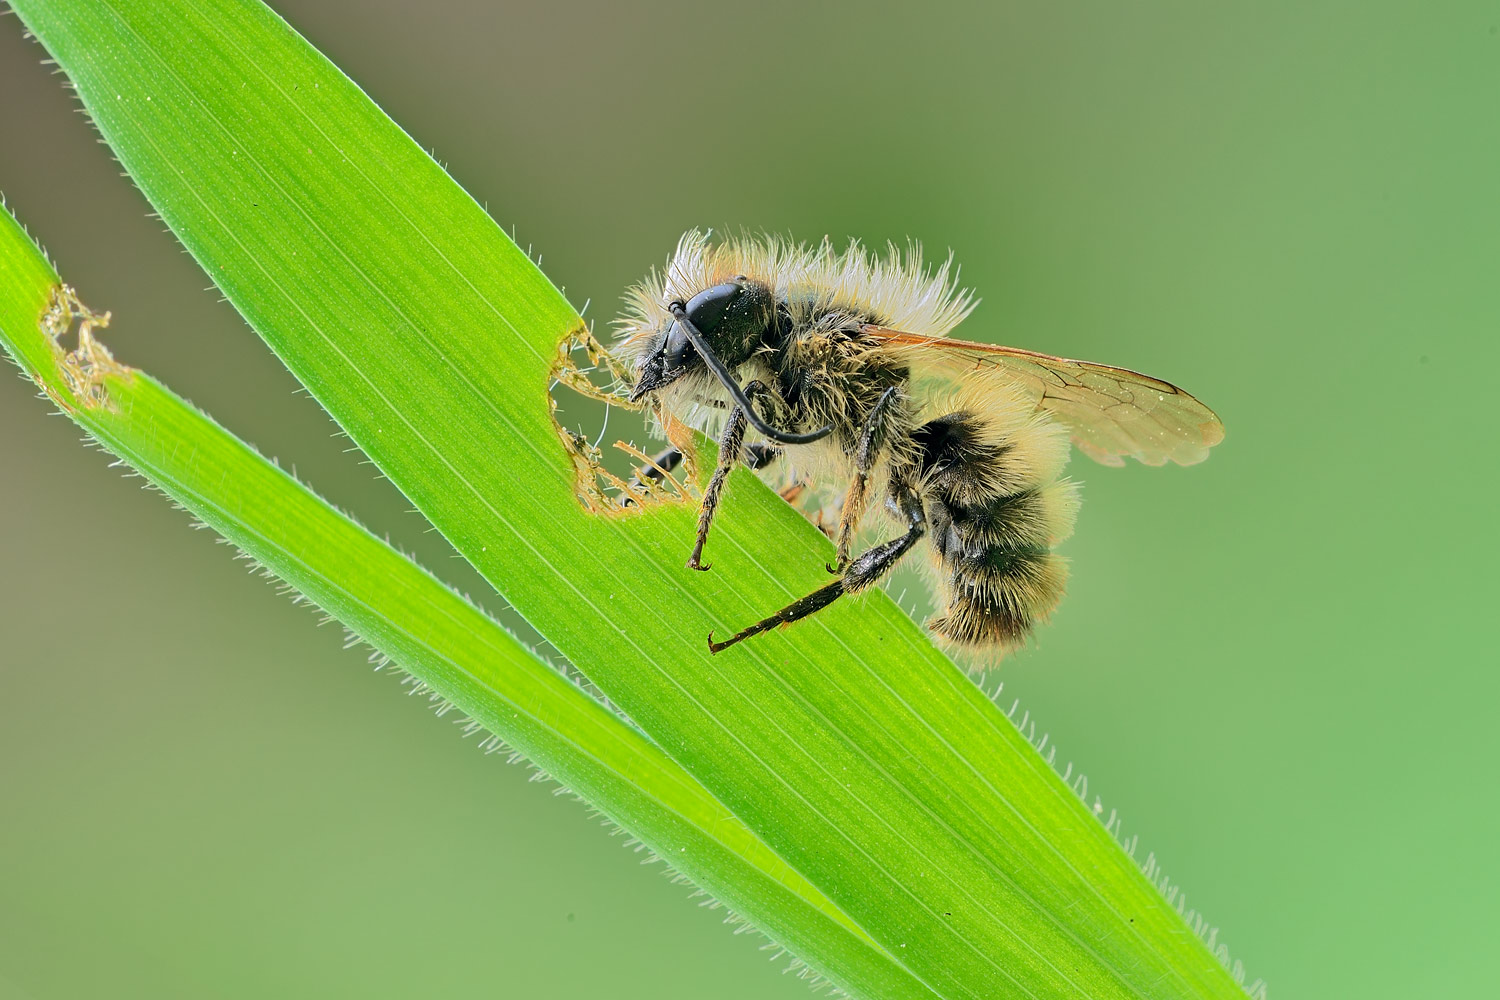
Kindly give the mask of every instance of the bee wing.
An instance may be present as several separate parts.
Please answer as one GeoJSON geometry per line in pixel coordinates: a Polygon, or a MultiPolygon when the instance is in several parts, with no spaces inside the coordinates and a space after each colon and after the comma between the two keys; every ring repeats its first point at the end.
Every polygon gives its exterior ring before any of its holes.
{"type": "Polygon", "coordinates": [[[914,334],[867,324],[862,332],[905,354],[915,373],[962,381],[980,377],[1000,379],[1022,391],[1069,428],[1079,449],[1101,464],[1120,466],[1128,455],[1147,465],[1162,465],[1169,461],[1188,466],[1206,459],[1209,449],[1224,439],[1223,427],[1215,413],[1187,392],[1170,383],[1140,373],[1084,361],[1065,359],[1017,348],[914,334]]]}

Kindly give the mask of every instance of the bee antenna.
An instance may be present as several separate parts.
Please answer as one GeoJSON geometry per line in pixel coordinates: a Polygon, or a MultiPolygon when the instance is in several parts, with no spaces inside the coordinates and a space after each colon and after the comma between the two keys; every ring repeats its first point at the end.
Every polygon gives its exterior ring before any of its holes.
{"type": "Polygon", "coordinates": [[[688,318],[685,305],[682,301],[674,301],[669,306],[669,310],[688,338],[697,352],[743,412],[748,422],[764,435],[774,441],[785,444],[802,444],[814,442],[827,436],[833,429],[831,423],[815,431],[804,433],[794,433],[778,430],[760,418],[749,400],[728,369],[707,344],[701,333],[688,318]]]}

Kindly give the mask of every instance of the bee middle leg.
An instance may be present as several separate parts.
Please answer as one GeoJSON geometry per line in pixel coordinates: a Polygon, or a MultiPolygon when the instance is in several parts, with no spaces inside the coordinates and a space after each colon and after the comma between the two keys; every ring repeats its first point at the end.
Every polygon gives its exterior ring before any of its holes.
{"type": "Polygon", "coordinates": [[[905,534],[872,547],[851,562],[840,578],[794,602],[772,615],[742,630],[723,642],[715,642],[711,631],[707,641],[712,654],[717,653],[757,634],[798,621],[826,607],[845,594],[856,593],[869,587],[893,567],[926,533],[927,523],[920,494],[910,479],[892,476],[887,504],[906,521],[907,527],[905,534]]]}
{"type": "Polygon", "coordinates": [[[837,564],[825,567],[832,573],[842,573],[849,564],[853,537],[863,516],[869,492],[869,479],[886,437],[887,422],[897,401],[898,387],[892,386],[881,395],[865,421],[855,455],[856,472],[842,504],[837,539],[837,564]]]}
{"type": "MultiPolygon", "coordinates": [[[[743,439],[747,424],[746,412],[736,405],[731,410],[720,440],[717,466],[705,491],[700,511],[695,545],[686,565],[692,570],[707,571],[713,565],[701,563],[702,552],[727,478],[735,463],[741,460],[743,439]]],[[[752,401],[767,389],[756,379],[744,387],[745,396],[752,401]]],[[[762,458],[761,465],[767,464],[763,452],[756,452],[762,458]]],[[[744,456],[751,459],[751,468],[758,468],[752,456],[744,456]]]]}

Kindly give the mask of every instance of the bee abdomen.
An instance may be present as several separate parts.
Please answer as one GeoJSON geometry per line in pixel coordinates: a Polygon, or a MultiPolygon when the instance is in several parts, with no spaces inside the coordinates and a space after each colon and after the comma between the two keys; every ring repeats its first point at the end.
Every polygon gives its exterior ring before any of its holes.
{"type": "Polygon", "coordinates": [[[928,621],[928,627],[939,636],[960,646],[1009,650],[1022,644],[1035,624],[1048,618],[1064,594],[1067,576],[1066,562],[1048,548],[1016,548],[996,547],[960,560],[946,561],[948,606],[944,612],[928,621]]]}
{"type": "Polygon", "coordinates": [[[968,412],[957,412],[933,422],[919,432],[926,475],[925,499],[935,559],[948,606],[926,624],[937,636],[953,644],[981,651],[1005,652],[1022,644],[1036,624],[1047,619],[1060,602],[1066,587],[1067,565],[1052,549],[1071,534],[1077,503],[1076,486],[1059,477],[1067,452],[1067,440],[1051,422],[1036,418],[1002,427],[996,419],[968,412]]]}

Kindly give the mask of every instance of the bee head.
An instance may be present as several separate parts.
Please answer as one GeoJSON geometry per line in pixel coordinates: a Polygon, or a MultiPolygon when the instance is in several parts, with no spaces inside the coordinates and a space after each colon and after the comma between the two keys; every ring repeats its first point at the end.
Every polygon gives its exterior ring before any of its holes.
{"type": "MultiPolygon", "coordinates": [[[[699,292],[683,304],[686,317],[717,356],[731,368],[747,360],[762,340],[774,317],[774,300],[770,289],[760,282],[739,276],[699,292]]],[[[628,398],[633,402],[652,392],[661,389],[693,371],[707,368],[678,319],[673,319],[642,355],[637,371],[637,382],[628,398]]]]}

